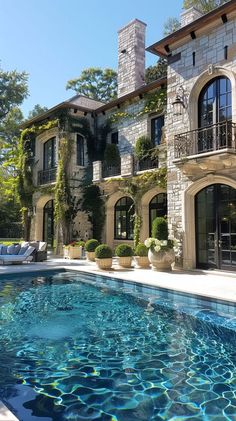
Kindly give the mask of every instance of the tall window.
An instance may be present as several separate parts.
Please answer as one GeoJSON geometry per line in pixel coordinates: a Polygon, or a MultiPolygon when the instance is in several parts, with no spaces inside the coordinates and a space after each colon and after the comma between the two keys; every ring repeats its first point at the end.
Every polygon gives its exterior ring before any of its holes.
{"type": "Polygon", "coordinates": [[[198,103],[199,117],[199,126],[202,130],[198,133],[198,152],[204,152],[221,149],[227,146],[231,147],[232,131],[232,127],[230,123],[232,116],[232,114],[231,81],[225,77],[219,77],[210,81],[203,89],[200,94],[198,103]]]}
{"type": "Polygon", "coordinates": [[[152,224],[153,220],[157,217],[165,217],[167,214],[167,194],[165,193],[161,193],[157,195],[150,201],[149,206],[149,233],[151,236],[152,224]]]}
{"type": "Polygon", "coordinates": [[[118,137],[118,130],[117,132],[113,132],[111,135],[111,142],[112,144],[116,144],[117,145],[119,140],[118,137]]]}
{"type": "Polygon", "coordinates": [[[56,165],[56,138],[54,137],[45,142],[44,145],[44,170],[50,169],[55,167],[56,165]]]}
{"type": "Polygon", "coordinates": [[[115,208],[115,239],[132,240],[133,238],[133,230],[134,220],[133,222],[134,214],[134,204],[133,200],[129,197],[123,197],[116,203],[115,208]]]}
{"type": "Polygon", "coordinates": [[[200,94],[199,99],[199,127],[204,127],[224,121],[232,119],[232,108],[231,87],[231,83],[229,79],[225,77],[220,77],[214,79],[207,84],[203,89],[200,94]]]}
{"type": "Polygon", "coordinates": [[[84,139],[81,135],[77,134],[77,165],[82,166],[84,166],[84,139]]]}
{"type": "Polygon", "coordinates": [[[153,118],[151,121],[151,139],[154,146],[160,145],[161,141],[162,133],[162,128],[164,125],[164,116],[158,116],[160,117],[153,118]]]}

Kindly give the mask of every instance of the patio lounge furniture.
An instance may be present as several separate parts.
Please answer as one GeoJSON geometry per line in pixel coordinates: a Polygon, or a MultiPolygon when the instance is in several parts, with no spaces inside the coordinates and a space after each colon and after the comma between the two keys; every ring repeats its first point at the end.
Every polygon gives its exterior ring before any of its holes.
{"type": "Polygon", "coordinates": [[[19,253],[20,254],[0,254],[0,264],[6,264],[4,263],[13,264],[20,264],[24,262],[30,262],[33,260],[33,256],[32,254],[35,250],[35,248],[31,246],[24,246],[20,248],[19,253]]]}
{"type": "Polygon", "coordinates": [[[34,247],[35,250],[33,254],[33,261],[36,262],[41,262],[47,260],[47,242],[39,241],[31,241],[29,242],[23,243],[23,245],[28,245],[34,247]]]}

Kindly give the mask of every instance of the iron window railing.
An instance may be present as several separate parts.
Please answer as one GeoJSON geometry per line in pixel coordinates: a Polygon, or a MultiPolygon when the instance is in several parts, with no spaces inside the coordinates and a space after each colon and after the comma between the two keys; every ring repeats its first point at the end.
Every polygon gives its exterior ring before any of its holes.
{"type": "Polygon", "coordinates": [[[231,121],[224,121],[212,125],[176,135],[175,136],[174,146],[175,150],[175,158],[181,158],[189,156],[228,148],[235,150],[236,148],[235,140],[236,128],[236,124],[231,121]]]}
{"type": "Polygon", "coordinates": [[[104,162],[102,164],[102,176],[103,178],[117,176],[121,174],[121,165],[120,161],[117,165],[109,165],[104,162]]]}
{"type": "Polygon", "coordinates": [[[55,181],[56,179],[57,168],[55,167],[53,168],[39,171],[38,174],[38,185],[47,184],[55,181]]]}

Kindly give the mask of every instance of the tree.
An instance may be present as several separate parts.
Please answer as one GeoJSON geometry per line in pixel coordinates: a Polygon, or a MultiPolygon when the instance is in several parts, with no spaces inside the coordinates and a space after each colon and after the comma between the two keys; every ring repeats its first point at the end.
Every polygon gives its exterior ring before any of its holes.
{"type": "Polygon", "coordinates": [[[229,0],[184,0],[183,4],[183,8],[186,9],[187,9],[193,6],[195,7],[204,14],[207,13],[216,8],[227,2],[229,0]]]}
{"type": "Polygon", "coordinates": [[[92,99],[104,102],[108,102],[111,100],[116,98],[117,94],[117,73],[113,70],[108,68],[104,69],[98,68],[89,68],[83,70],[79,78],[74,79],[67,81],[66,89],[71,89],[75,90],[77,94],[83,95],[88,97],[92,99]]]}
{"type": "Polygon", "coordinates": [[[160,58],[154,66],[150,66],[146,69],[145,74],[145,81],[147,84],[152,82],[158,79],[163,78],[167,76],[167,63],[166,59],[162,58],[160,58]]]}
{"type": "Polygon", "coordinates": [[[168,18],[164,25],[163,31],[163,35],[166,36],[174,32],[179,29],[181,25],[179,20],[176,18],[171,17],[169,18],[168,18]]]}
{"type": "Polygon", "coordinates": [[[49,110],[47,109],[49,108],[39,105],[41,104],[36,104],[33,109],[29,112],[28,117],[28,119],[31,119],[38,116],[39,115],[44,113],[49,110]]]}
{"type": "Polygon", "coordinates": [[[0,120],[6,117],[12,108],[20,105],[23,101],[28,95],[28,90],[27,81],[28,77],[27,73],[23,72],[20,73],[15,70],[13,71],[4,71],[0,68],[0,120]]]}

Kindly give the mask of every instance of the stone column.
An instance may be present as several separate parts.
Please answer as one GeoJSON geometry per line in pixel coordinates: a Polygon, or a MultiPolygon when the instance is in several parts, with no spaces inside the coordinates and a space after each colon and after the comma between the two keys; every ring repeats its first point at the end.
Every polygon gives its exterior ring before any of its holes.
{"type": "Polygon", "coordinates": [[[100,161],[96,161],[94,162],[93,163],[93,179],[94,183],[96,181],[101,181],[102,179],[102,162],[100,161]]]}
{"type": "Polygon", "coordinates": [[[133,155],[131,154],[125,154],[121,155],[121,176],[132,176],[133,174],[133,165],[134,167],[133,159],[133,155]]]}

